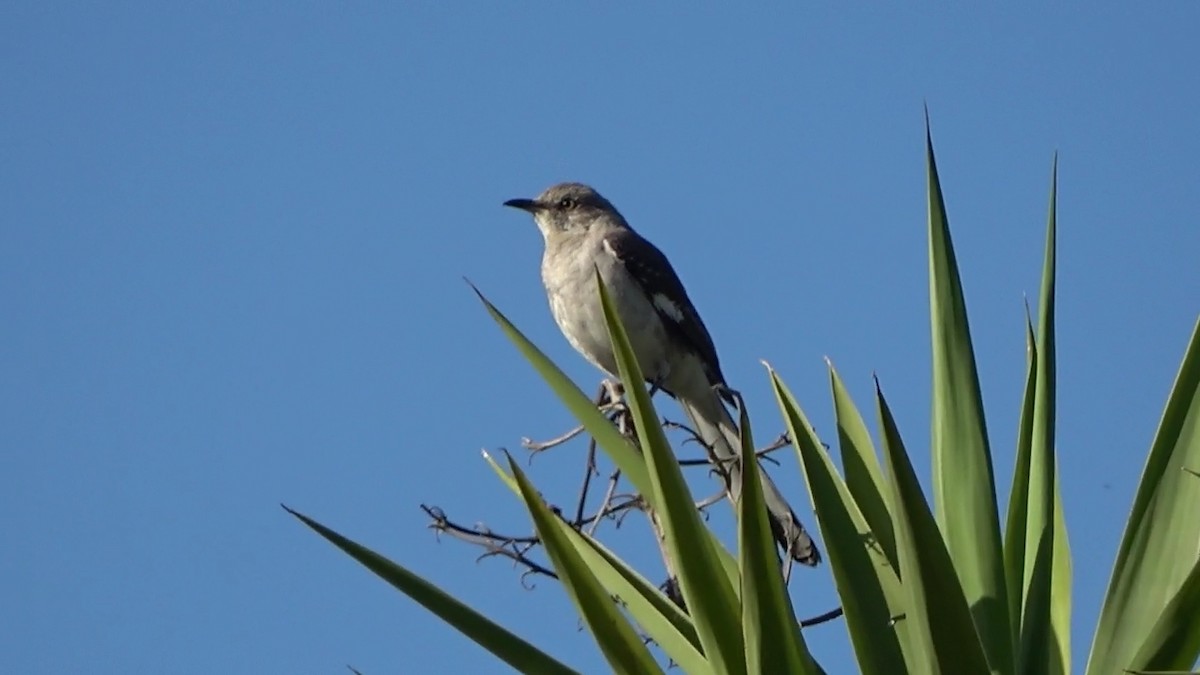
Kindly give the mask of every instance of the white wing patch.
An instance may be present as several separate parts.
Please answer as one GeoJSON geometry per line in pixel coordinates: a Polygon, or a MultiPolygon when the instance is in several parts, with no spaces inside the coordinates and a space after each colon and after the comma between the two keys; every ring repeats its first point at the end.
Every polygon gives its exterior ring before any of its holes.
{"type": "MultiPolygon", "coordinates": [[[[651,294],[651,301],[654,306],[660,313],[669,318],[677,324],[683,324],[685,320],[684,312],[680,305],[661,292],[651,294]]],[[[617,259],[629,264],[629,261],[623,261],[609,240],[606,238],[602,240],[602,247],[605,252],[617,259]]]]}
{"type": "Polygon", "coordinates": [[[657,309],[677,323],[681,324],[684,320],[684,315],[680,306],[665,295],[661,293],[655,293],[652,298],[653,303],[657,309]]]}

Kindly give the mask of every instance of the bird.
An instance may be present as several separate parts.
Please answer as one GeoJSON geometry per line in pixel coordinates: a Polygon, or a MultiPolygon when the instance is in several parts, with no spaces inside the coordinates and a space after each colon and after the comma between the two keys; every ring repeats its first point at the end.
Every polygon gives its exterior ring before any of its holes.
{"type": "MultiPolygon", "coordinates": [[[[618,369],[596,282],[597,271],[605,283],[648,384],[677,400],[701,441],[709,448],[717,471],[723,477],[728,495],[736,502],[740,485],[740,434],[723,400],[729,393],[713,340],[669,260],[659,249],[633,229],[612,203],[591,187],[574,181],[551,186],[535,197],[505,200],[504,205],[531,213],[544,242],[541,275],[553,317],[572,348],[615,381],[618,369]]],[[[820,551],[789,504],[765,471],[760,473],[773,535],[788,558],[813,567],[821,561],[820,551]]]]}

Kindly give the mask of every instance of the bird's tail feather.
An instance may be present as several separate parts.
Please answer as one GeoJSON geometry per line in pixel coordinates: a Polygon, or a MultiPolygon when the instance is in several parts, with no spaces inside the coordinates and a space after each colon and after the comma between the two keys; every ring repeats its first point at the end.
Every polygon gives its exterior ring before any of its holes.
{"type": "MultiPolygon", "coordinates": [[[[734,503],[738,500],[741,483],[741,466],[739,456],[740,436],[735,423],[716,393],[700,401],[680,399],[680,404],[700,439],[711,448],[715,459],[721,462],[725,470],[718,472],[728,477],[727,490],[734,503]]],[[[821,556],[814,542],[777,487],[764,470],[760,472],[761,480],[772,529],[776,540],[792,559],[802,564],[814,566],[820,562],[821,556]]]]}

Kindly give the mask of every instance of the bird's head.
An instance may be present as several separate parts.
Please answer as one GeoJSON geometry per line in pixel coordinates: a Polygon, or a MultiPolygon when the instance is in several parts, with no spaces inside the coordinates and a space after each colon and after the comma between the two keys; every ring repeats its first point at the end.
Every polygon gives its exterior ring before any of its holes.
{"type": "Polygon", "coordinates": [[[521,209],[531,213],[544,238],[548,241],[566,235],[576,235],[585,233],[593,227],[607,225],[625,225],[623,218],[611,203],[591,187],[580,183],[560,183],[549,188],[533,199],[513,199],[503,202],[505,206],[521,209]]]}

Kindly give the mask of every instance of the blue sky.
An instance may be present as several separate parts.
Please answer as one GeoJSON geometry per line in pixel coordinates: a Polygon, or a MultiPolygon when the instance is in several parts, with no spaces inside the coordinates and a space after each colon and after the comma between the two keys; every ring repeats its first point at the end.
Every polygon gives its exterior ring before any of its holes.
{"type": "MultiPolygon", "coordinates": [[[[419,503],[439,504],[454,518],[522,532],[529,521],[478,455],[566,429],[570,418],[484,314],[461,277],[468,276],[588,391],[600,378],[556,333],[539,285],[540,238],[528,218],[499,204],[565,179],[591,182],[672,259],[715,338],[729,382],[747,395],[762,440],[783,429],[758,359],[771,360],[827,437],[832,424],[823,356],[830,356],[863,404],[878,373],[921,472],[928,475],[929,379],[922,104],[928,104],[981,370],[1000,493],[1007,493],[1024,367],[1023,297],[1037,294],[1052,153],[1060,152],[1059,453],[1075,566],[1074,655],[1082,666],[1132,492],[1200,303],[1200,135],[1197,130],[1200,4],[1036,8],[958,7],[619,9],[556,4],[284,4],[9,3],[0,16],[0,451],[0,516],[7,541],[0,563],[0,672],[268,672],[504,672],[487,655],[293,521],[277,507],[283,501],[386,553],[588,673],[604,666],[554,582],[524,591],[510,566],[428,532],[419,503]]],[[[538,458],[531,471],[551,501],[569,502],[578,486],[582,445],[538,458]]],[[[853,671],[842,623],[812,629],[808,640],[830,673],[853,671]]],[[[816,615],[837,605],[827,567],[793,581],[799,612],[816,615]]],[[[654,579],[662,575],[641,524],[608,532],[654,579]]],[[[773,472],[814,523],[794,457],[773,472]]],[[[729,533],[727,509],[713,523],[729,533]]]]}

